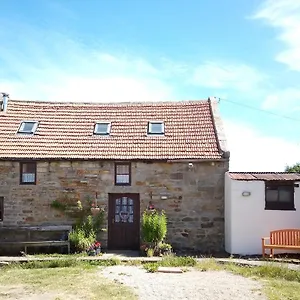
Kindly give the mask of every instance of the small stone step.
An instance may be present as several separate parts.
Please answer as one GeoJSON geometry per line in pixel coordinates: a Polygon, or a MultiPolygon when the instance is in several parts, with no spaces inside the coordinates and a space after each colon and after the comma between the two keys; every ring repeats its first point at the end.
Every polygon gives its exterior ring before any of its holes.
{"type": "Polygon", "coordinates": [[[182,269],[177,267],[159,267],[158,270],[158,272],[165,273],[183,273],[182,269]]]}

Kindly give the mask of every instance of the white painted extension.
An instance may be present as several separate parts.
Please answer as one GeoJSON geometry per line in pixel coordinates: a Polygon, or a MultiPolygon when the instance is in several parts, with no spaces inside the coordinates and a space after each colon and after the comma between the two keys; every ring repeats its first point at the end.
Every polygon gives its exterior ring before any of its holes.
{"type": "Polygon", "coordinates": [[[270,231],[279,229],[296,228],[300,228],[300,194],[299,181],[293,180],[294,186],[294,205],[296,210],[265,210],[265,180],[248,180],[234,179],[228,171],[225,176],[225,251],[231,254],[252,255],[262,253],[261,244],[261,238],[269,235],[270,231]]]}

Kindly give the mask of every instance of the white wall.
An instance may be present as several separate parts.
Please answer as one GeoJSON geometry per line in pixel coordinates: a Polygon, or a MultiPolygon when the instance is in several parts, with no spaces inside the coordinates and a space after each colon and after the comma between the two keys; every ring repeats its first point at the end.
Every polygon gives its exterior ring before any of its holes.
{"type": "Polygon", "coordinates": [[[232,253],[231,245],[232,243],[231,234],[232,222],[232,218],[231,209],[232,211],[231,204],[231,183],[232,181],[230,177],[226,173],[225,180],[225,200],[224,209],[225,229],[225,251],[229,253],[232,253]]]}
{"type": "Polygon", "coordinates": [[[300,228],[300,212],[296,209],[300,209],[300,188],[295,188],[295,205],[296,211],[265,210],[265,185],[263,181],[244,181],[232,180],[226,173],[225,186],[225,190],[230,189],[225,195],[225,210],[230,208],[230,212],[225,213],[225,248],[227,252],[234,254],[261,254],[261,238],[269,236],[271,230],[290,228],[300,228]],[[245,191],[250,191],[251,195],[246,197],[241,194],[245,191]]]}

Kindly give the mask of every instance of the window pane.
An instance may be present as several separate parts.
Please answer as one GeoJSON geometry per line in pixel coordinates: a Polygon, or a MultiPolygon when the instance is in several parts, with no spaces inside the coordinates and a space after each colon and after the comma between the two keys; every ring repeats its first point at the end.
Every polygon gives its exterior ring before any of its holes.
{"type": "Polygon", "coordinates": [[[266,201],[269,202],[274,202],[278,201],[278,191],[276,190],[266,190],[266,201]]]}
{"type": "Polygon", "coordinates": [[[129,175],[117,175],[116,178],[116,183],[129,183],[129,175]]]}
{"type": "Polygon", "coordinates": [[[23,166],[23,173],[30,173],[34,174],[35,172],[36,167],[35,163],[24,163],[23,166]]]}
{"type": "Polygon", "coordinates": [[[153,133],[162,133],[163,131],[163,124],[161,123],[150,123],[150,132],[153,133]]]}
{"type": "Polygon", "coordinates": [[[293,191],[292,193],[291,189],[286,189],[284,188],[279,190],[279,201],[282,202],[292,202],[293,200],[293,191]]]}
{"type": "Polygon", "coordinates": [[[123,205],[127,205],[127,197],[122,197],[122,203],[123,205]]]}
{"type": "Polygon", "coordinates": [[[97,133],[101,133],[105,134],[108,133],[109,129],[108,131],[109,123],[97,123],[95,127],[95,132],[97,133]]]}
{"type": "Polygon", "coordinates": [[[22,122],[21,124],[18,132],[23,133],[34,133],[35,129],[36,131],[37,125],[39,123],[35,122],[30,122],[24,121],[26,122],[22,122]]]}
{"type": "Polygon", "coordinates": [[[35,123],[29,122],[25,122],[24,121],[22,130],[27,132],[31,132],[35,123]]]}
{"type": "Polygon", "coordinates": [[[132,214],[133,214],[133,206],[129,206],[129,213],[132,214]]]}
{"type": "Polygon", "coordinates": [[[27,173],[23,173],[22,176],[22,182],[27,183],[31,183],[35,182],[35,174],[27,173]]]}
{"type": "Polygon", "coordinates": [[[116,170],[117,174],[121,175],[125,174],[129,174],[129,165],[125,164],[127,165],[117,165],[116,170]]]}

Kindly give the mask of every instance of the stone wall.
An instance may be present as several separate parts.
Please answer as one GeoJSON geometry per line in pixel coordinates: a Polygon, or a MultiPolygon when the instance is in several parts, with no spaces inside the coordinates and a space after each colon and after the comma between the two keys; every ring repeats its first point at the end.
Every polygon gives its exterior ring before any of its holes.
{"type": "MultiPolygon", "coordinates": [[[[176,249],[191,249],[204,252],[209,251],[220,251],[224,249],[224,175],[228,168],[228,161],[222,162],[194,162],[192,169],[187,162],[176,163],[158,162],[152,163],[132,162],[132,186],[114,186],[114,163],[106,161],[53,161],[53,162],[37,162],[37,185],[19,185],[20,169],[18,162],[0,162],[0,196],[4,196],[4,220],[0,226],[15,226],[69,224],[73,221],[67,219],[62,213],[50,207],[52,201],[66,196],[77,198],[84,202],[89,197],[94,200],[97,191],[98,197],[98,203],[107,208],[108,204],[108,193],[140,193],[141,214],[151,201],[157,209],[165,209],[168,219],[168,240],[176,249]]],[[[104,233],[102,239],[105,245],[108,233],[104,233]]]]}

